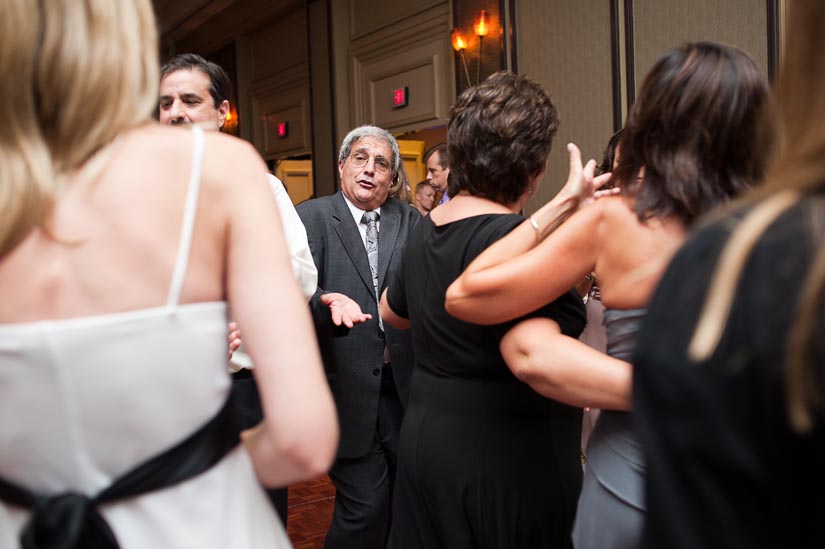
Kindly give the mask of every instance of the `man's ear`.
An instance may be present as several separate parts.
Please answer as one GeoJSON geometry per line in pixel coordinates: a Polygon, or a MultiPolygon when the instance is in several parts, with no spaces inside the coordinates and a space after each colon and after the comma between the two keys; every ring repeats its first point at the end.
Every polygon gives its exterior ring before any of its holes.
{"type": "Polygon", "coordinates": [[[227,114],[229,113],[230,106],[228,100],[223,100],[218,108],[218,122],[219,128],[223,128],[226,121],[227,114]]]}

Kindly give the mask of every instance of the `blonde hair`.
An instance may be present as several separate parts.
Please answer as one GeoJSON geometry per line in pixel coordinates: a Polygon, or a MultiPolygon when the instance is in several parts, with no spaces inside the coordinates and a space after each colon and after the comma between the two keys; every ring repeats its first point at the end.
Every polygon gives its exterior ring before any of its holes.
{"type": "MultiPolygon", "coordinates": [[[[821,123],[825,116],[825,46],[825,3],[820,0],[795,0],[790,6],[790,20],[786,54],[777,88],[775,109],[779,134],[779,151],[768,173],[765,186],[751,200],[761,200],[738,225],[722,252],[695,331],[688,350],[689,357],[696,362],[707,360],[716,349],[726,325],[737,286],[748,258],[763,233],[783,213],[806,196],[825,188],[825,127],[821,123]]],[[[815,321],[825,293],[825,239],[821,239],[813,263],[802,285],[796,316],[790,328],[787,351],[786,385],[789,417],[793,428],[799,432],[809,431],[813,426],[813,410],[821,405],[821,388],[811,370],[809,355],[815,321]]]]}
{"type": "Polygon", "coordinates": [[[409,181],[403,162],[401,163],[398,170],[396,179],[390,187],[388,193],[389,196],[396,198],[408,204],[412,204],[412,198],[410,194],[410,188],[409,181]]]}
{"type": "Polygon", "coordinates": [[[49,216],[68,175],[79,168],[123,131],[149,121],[156,102],[158,82],[158,53],[156,24],[150,0],[48,0],[37,2],[26,0],[1,0],[0,5],[0,117],[0,231],[0,258],[4,257],[34,228],[48,229],[49,216]]]}

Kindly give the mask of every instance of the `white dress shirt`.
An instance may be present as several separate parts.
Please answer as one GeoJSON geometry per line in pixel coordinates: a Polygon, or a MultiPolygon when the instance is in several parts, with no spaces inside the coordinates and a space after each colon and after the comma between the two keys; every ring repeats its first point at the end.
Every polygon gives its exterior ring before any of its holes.
{"type": "MultiPolygon", "coordinates": [[[[345,201],[352,215],[361,236],[362,241],[366,250],[366,224],[361,222],[363,215],[366,211],[359,208],[349,201],[345,195],[343,195],[345,201]]],[[[380,206],[374,210],[379,216],[376,222],[376,227],[380,235],[380,206]]]]}
{"type": "MultiPolygon", "coordinates": [[[[267,174],[268,180],[276,200],[280,215],[294,273],[303,293],[308,300],[315,292],[317,288],[317,270],[310,251],[306,231],[282,182],[272,174],[267,174]]],[[[232,373],[244,368],[251,369],[253,366],[251,358],[241,348],[233,353],[229,368],[232,373]]],[[[362,237],[365,238],[365,228],[362,237]]]]}

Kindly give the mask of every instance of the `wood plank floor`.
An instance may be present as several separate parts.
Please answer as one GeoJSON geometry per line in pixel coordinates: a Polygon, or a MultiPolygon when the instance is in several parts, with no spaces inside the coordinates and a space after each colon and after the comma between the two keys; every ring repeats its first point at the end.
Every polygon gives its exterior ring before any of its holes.
{"type": "Polygon", "coordinates": [[[328,477],[324,476],[320,479],[295,485],[289,487],[288,504],[287,533],[295,549],[322,549],[325,537],[332,515],[335,490],[328,477]]]}

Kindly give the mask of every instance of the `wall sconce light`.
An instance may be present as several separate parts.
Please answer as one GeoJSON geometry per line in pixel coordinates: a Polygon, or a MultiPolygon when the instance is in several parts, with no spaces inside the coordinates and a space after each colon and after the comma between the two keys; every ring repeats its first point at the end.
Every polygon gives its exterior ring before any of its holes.
{"type": "Polygon", "coordinates": [[[462,30],[456,27],[451,32],[451,41],[453,49],[460,55],[467,80],[468,87],[472,85],[471,83],[468,69],[465,55],[465,51],[467,46],[467,40],[462,30]]]}
{"type": "Polygon", "coordinates": [[[222,130],[226,133],[237,136],[238,132],[239,120],[237,111],[233,104],[227,112],[222,130]]]}
{"type": "Polygon", "coordinates": [[[486,10],[480,10],[475,20],[474,25],[474,30],[477,36],[482,37],[482,38],[488,34],[489,28],[489,18],[486,10]]]}
{"type": "Polygon", "coordinates": [[[478,56],[477,65],[476,84],[479,84],[482,47],[483,39],[488,34],[489,28],[489,22],[486,10],[480,10],[474,22],[474,30],[479,39],[478,56]]]}
{"type": "MultiPolygon", "coordinates": [[[[478,37],[478,52],[475,84],[479,84],[483,38],[487,36],[490,30],[490,22],[487,10],[480,10],[475,17],[473,27],[474,34],[478,37]]],[[[474,85],[470,78],[465,53],[468,42],[464,32],[457,27],[451,30],[451,42],[454,50],[460,55],[464,69],[468,87],[474,85]]]]}

